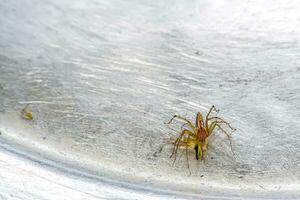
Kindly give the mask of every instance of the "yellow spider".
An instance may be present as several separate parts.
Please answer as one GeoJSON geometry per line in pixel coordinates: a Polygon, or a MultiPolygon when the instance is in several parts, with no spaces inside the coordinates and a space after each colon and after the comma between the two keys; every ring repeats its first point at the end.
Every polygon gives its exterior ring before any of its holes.
{"type": "MultiPolygon", "coordinates": [[[[170,157],[174,157],[174,162],[176,161],[176,157],[177,153],[179,147],[184,147],[186,151],[187,162],[188,160],[188,150],[190,149],[195,150],[195,158],[202,160],[204,159],[204,155],[208,148],[208,142],[210,137],[215,129],[217,128],[226,135],[230,143],[231,150],[232,152],[232,146],[229,134],[225,130],[222,126],[223,124],[227,125],[230,129],[234,131],[235,129],[231,127],[231,125],[219,117],[213,116],[215,117],[209,117],[212,111],[218,112],[214,105],[209,109],[204,122],[201,112],[197,112],[195,125],[190,121],[185,118],[178,115],[174,115],[172,119],[167,123],[169,124],[176,118],[186,123],[181,126],[181,132],[175,141],[172,153],[170,157]],[[183,129],[187,125],[190,129],[183,129]]],[[[189,169],[189,164],[188,167],[189,169]]]]}

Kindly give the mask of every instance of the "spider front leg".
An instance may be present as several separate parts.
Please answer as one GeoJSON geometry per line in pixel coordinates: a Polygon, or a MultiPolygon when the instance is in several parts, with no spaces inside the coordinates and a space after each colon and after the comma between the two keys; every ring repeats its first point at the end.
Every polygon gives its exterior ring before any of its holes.
{"type": "Polygon", "coordinates": [[[190,121],[185,118],[178,115],[174,115],[167,124],[169,124],[176,118],[177,118],[187,123],[193,131],[194,132],[195,132],[195,128],[196,129],[192,123],[190,121]]]}
{"type": "Polygon", "coordinates": [[[208,129],[209,125],[208,127],[209,116],[213,110],[217,112],[219,112],[219,109],[218,111],[214,105],[213,105],[208,112],[205,118],[206,131],[208,132],[209,130],[208,131],[209,127],[208,129]]]}
{"type": "Polygon", "coordinates": [[[209,115],[210,115],[213,110],[218,113],[219,111],[220,110],[216,109],[217,108],[213,105],[208,112],[206,116],[206,120],[207,119],[209,115]]]}

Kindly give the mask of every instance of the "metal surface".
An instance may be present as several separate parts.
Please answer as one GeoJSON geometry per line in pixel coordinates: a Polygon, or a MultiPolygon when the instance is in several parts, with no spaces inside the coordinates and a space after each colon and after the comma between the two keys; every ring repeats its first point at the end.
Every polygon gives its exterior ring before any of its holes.
{"type": "Polygon", "coordinates": [[[105,1],[48,1],[26,0],[21,2],[13,0],[0,3],[0,199],[142,199],[205,198],[209,199],[228,198],[300,198],[300,56],[300,7],[298,1],[231,1],[227,0],[205,1],[105,1]],[[172,166],[173,160],[169,158],[173,147],[167,143],[177,134],[164,124],[176,113],[193,120],[197,111],[206,112],[213,103],[218,107],[221,115],[238,130],[231,136],[235,155],[230,152],[229,143],[221,133],[213,137],[205,162],[196,161],[191,151],[189,160],[191,171],[189,176],[185,155],[172,166]],[[27,121],[20,117],[20,112],[28,102],[33,114],[33,121],[27,121]]]}

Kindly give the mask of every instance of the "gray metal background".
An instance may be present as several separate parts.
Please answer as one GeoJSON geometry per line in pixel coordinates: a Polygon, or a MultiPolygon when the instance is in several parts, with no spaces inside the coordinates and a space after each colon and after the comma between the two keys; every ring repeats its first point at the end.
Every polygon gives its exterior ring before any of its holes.
{"type": "Polygon", "coordinates": [[[227,198],[300,198],[300,52],[300,5],[298,1],[260,0],[248,1],[223,0],[179,1],[91,0],[71,1],[10,0],[1,2],[0,9],[0,199],[118,199],[227,198]],[[235,157],[231,153],[227,139],[217,132],[213,139],[205,162],[194,160],[192,151],[190,155],[191,176],[188,171],[185,157],[174,163],[169,157],[173,147],[167,143],[178,134],[164,124],[175,112],[193,120],[197,111],[206,112],[213,103],[218,107],[221,115],[237,129],[232,138],[235,157]],[[19,112],[27,103],[31,103],[34,121],[21,120],[19,112]]]}

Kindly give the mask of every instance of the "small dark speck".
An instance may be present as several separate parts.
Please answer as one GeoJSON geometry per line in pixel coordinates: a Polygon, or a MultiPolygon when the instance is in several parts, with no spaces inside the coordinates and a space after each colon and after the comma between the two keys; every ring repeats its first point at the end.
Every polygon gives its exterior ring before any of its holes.
{"type": "Polygon", "coordinates": [[[0,135],[2,135],[2,132],[0,130],[0,135]]]}
{"type": "Polygon", "coordinates": [[[219,87],[223,87],[223,85],[221,84],[219,84],[219,87]]]}
{"type": "Polygon", "coordinates": [[[211,159],[214,159],[214,157],[211,157],[211,159]]]}
{"type": "Polygon", "coordinates": [[[47,139],[45,138],[47,137],[42,137],[43,140],[47,139]]]}
{"type": "Polygon", "coordinates": [[[200,175],[201,178],[205,176],[204,175],[200,175]]]}
{"type": "Polygon", "coordinates": [[[196,51],[195,54],[198,55],[202,55],[203,53],[199,51],[196,51]]]}
{"type": "Polygon", "coordinates": [[[244,177],[245,176],[240,176],[237,178],[241,178],[240,179],[244,177]]]}

